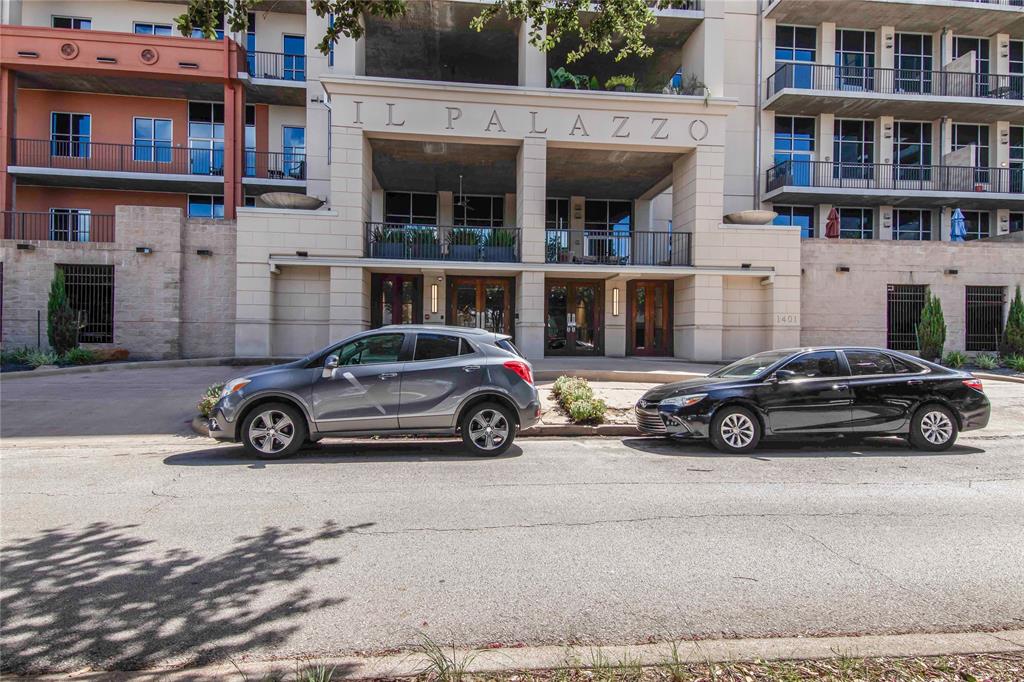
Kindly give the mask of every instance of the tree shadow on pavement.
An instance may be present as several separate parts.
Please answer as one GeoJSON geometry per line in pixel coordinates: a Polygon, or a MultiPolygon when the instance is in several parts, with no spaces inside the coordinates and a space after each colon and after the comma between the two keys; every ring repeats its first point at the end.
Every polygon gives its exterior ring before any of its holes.
{"type": "Polygon", "coordinates": [[[897,438],[834,439],[819,438],[796,441],[767,441],[761,444],[751,453],[738,455],[727,454],[719,451],[707,442],[681,439],[639,437],[622,439],[623,444],[632,449],[651,454],[679,457],[745,458],[759,460],[768,460],[778,458],[838,458],[958,456],[984,454],[985,450],[971,446],[955,445],[947,451],[934,452],[920,450],[910,447],[904,440],[897,438]]]}
{"type": "Polygon", "coordinates": [[[156,553],[153,541],[138,536],[137,526],[96,523],[76,529],[65,527],[43,530],[36,536],[6,542],[0,587],[4,615],[0,638],[4,672],[32,673],[90,666],[110,670],[136,669],[159,664],[194,665],[224,661],[258,648],[271,650],[283,646],[300,626],[303,615],[343,602],[343,598],[315,599],[308,589],[292,587],[304,575],[339,562],[325,544],[374,523],[344,526],[331,522],[314,531],[268,527],[256,535],[240,537],[220,555],[200,556],[179,548],[156,553]]]}

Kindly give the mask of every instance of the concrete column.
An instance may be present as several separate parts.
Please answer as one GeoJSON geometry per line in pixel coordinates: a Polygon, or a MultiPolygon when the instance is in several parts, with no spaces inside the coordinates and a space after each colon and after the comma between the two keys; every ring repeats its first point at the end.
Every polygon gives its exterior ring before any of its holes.
{"type": "Polygon", "coordinates": [[[874,161],[875,165],[874,170],[875,181],[881,185],[885,180],[887,173],[891,175],[892,169],[885,164],[892,164],[894,155],[894,116],[882,116],[875,119],[875,144],[874,161]]]}
{"type": "Polygon", "coordinates": [[[518,214],[517,197],[516,193],[505,193],[504,197],[503,226],[508,227],[515,227],[518,225],[517,218],[518,214]]]}
{"type": "Polygon", "coordinates": [[[878,217],[875,238],[882,240],[892,240],[894,237],[894,206],[884,205],[879,207],[878,212],[878,217]]]}
{"type": "MultiPolygon", "coordinates": [[[[16,137],[16,74],[12,69],[0,68],[0,211],[9,211],[15,209],[14,198],[14,176],[7,172],[8,165],[12,165],[13,152],[12,138],[16,137]]],[[[18,12],[20,16],[20,3],[18,12]]]]}
{"type": "Polygon", "coordinates": [[[632,227],[634,231],[653,231],[653,200],[649,199],[637,199],[634,203],[633,217],[634,221],[632,227]]]}
{"type": "Polygon", "coordinates": [[[452,226],[454,223],[454,197],[452,191],[443,190],[438,192],[438,224],[444,226],[452,226]]]}
{"type": "Polygon", "coordinates": [[[345,266],[331,266],[330,271],[329,310],[329,338],[334,341],[370,328],[370,273],[361,267],[345,266]]]}
{"type": "MultiPolygon", "coordinates": [[[[328,152],[330,136],[330,113],[323,103],[309,102],[305,108],[306,122],[305,128],[306,140],[306,165],[307,193],[325,201],[329,201],[331,192],[329,157],[328,152]]],[[[307,91],[310,98],[314,96],[311,88],[307,91]]],[[[312,83],[319,89],[319,82],[312,83]]],[[[324,97],[322,92],[317,96],[324,97]]]]}
{"type": "Polygon", "coordinates": [[[372,149],[361,128],[348,126],[335,126],[332,131],[332,151],[333,157],[331,167],[331,207],[338,212],[342,232],[345,236],[362,239],[365,223],[371,220],[372,193],[374,184],[372,170],[372,149]]]}
{"type": "Polygon", "coordinates": [[[579,196],[571,196],[569,202],[570,206],[569,225],[569,250],[573,257],[579,257],[583,255],[584,251],[585,202],[585,197],[579,196]]]}
{"type": "Polygon", "coordinates": [[[876,64],[879,68],[888,69],[894,68],[895,38],[895,28],[892,26],[882,26],[877,33],[876,54],[876,64]]]}
{"type": "Polygon", "coordinates": [[[423,270],[423,301],[422,306],[424,324],[445,324],[444,316],[446,308],[445,298],[446,292],[445,274],[443,270],[423,270]],[[437,310],[433,310],[434,287],[436,286],[437,310]]]}
{"type": "Polygon", "coordinates": [[[833,208],[833,204],[818,204],[817,209],[816,221],[814,235],[817,238],[826,238],[826,227],[828,215],[833,208]]]}
{"type": "Polygon", "coordinates": [[[942,207],[939,211],[939,240],[944,241],[951,241],[950,232],[951,234],[951,223],[953,207],[942,207]]]}
{"type": "Polygon", "coordinates": [[[370,221],[376,223],[383,223],[385,218],[384,215],[385,193],[383,189],[374,187],[371,193],[371,214],[370,221]]]}
{"type": "Polygon", "coordinates": [[[952,30],[941,30],[933,33],[933,45],[934,63],[937,70],[944,70],[945,65],[953,60],[953,34],[952,30]]]}
{"type": "Polygon", "coordinates": [[[703,253],[711,254],[718,246],[719,241],[718,226],[722,223],[724,184],[724,151],[722,147],[700,146],[692,152],[677,159],[673,164],[672,187],[673,232],[691,232],[693,265],[701,265],[703,253]]]}
{"type": "MultiPolygon", "coordinates": [[[[523,87],[538,88],[546,88],[548,79],[547,62],[547,54],[530,43],[531,27],[526,21],[520,26],[518,40],[518,84],[523,87]]],[[[546,27],[541,27],[538,31],[542,40],[546,34],[546,27]]]]}
{"type": "MultiPolygon", "coordinates": [[[[940,139],[941,143],[940,154],[939,158],[941,159],[952,152],[953,145],[952,141],[953,137],[953,122],[951,117],[944,117],[934,122],[933,126],[940,139]]],[[[932,162],[937,165],[937,159],[932,162]]]]}
{"type": "MultiPolygon", "coordinates": [[[[990,152],[990,167],[1005,169],[1009,167],[1010,157],[1010,147],[1009,143],[1010,125],[1009,121],[999,121],[990,126],[990,138],[989,142],[990,152]]],[[[1004,175],[1005,171],[994,173],[992,179],[995,191],[1006,192],[1010,191],[1008,175],[1004,175]]]]}
{"type": "Polygon", "coordinates": [[[770,286],[770,305],[768,325],[768,348],[788,348],[800,346],[801,322],[800,317],[801,307],[801,283],[799,271],[799,263],[791,263],[779,270],[790,272],[792,274],[776,274],[774,281],[770,286]]]}
{"type": "Polygon", "coordinates": [[[227,81],[224,85],[224,148],[223,159],[224,191],[224,218],[235,219],[235,207],[243,205],[244,193],[242,178],[244,172],[243,153],[244,155],[245,99],[244,87],[237,81],[227,81]]]}
{"type": "Polygon", "coordinates": [[[605,282],[604,323],[604,341],[605,355],[609,357],[624,357],[626,353],[627,297],[627,279],[623,277],[616,277],[605,282]],[[616,314],[615,305],[616,289],[618,293],[618,314],[616,314]]]}
{"type": "MultiPolygon", "coordinates": [[[[835,126],[835,115],[831,113],[822,113],[817,118],[817,124],[815,146],[815,158],[820,161],[833,161],[835,126]]],[[[831,175],[831,169],[826,167],[819,171],[831,175]]]]}
{"type": "Polygon", "coordinates": [[[989,50],[991,59],[990,64],[990,73],[1001,75],[1006,75],[1010,73],[1009,47],[1010,35],[1005,33],[1000,33],[991,37],[989,50]]]}
{"type": "Polygon", "coordinates": [[[684,74],[692,73],[702,80],[707,87],[710,95],[715,97],[724,96],[724,2],[720,0],[708,0],[705,4],[705,17],[689,37],[682,47],[681,66],[684,74]]]}
{"type": "Polygon", "coordinates": [[[724,290],[724,278],[719,275],[705,275],[701,274],[676,280],[674,288],[673,332],[674,356],[695,361],[718,362],[723,358],[724,290]]]}
{"type": "Polygon", "coordinates": [[[236,270],[237,286],[235,335],[235,355],[247,357],[267,357],[272,355],[271,342],[272,294],[274,283],[269,265],[265,263],[239,263],[236,270]]]}
{"type": "Polygon", "coordinates": [[[515,314],[517,315],[515,340],[518,347],[528,359],[539,359],[544,357],[544,334],[545,330],[544,315],[544,272],[524,271],[517,277],[515,314]]]}
{"type": "Polygon", "coordinates": [[[538,137],[525,137],[517,155],[516,219],[521,230],[521,256],[524,263],[543,263],[545,258],[546,179],[546,140],[538,137]]]}
{"type": "Polygon", "coordinates": [[[834,65],[836,40],[836,24],[833,22],[824,22],[819,24],[817,33],[818,37],[817,63],[830,66],[834,65]]]}

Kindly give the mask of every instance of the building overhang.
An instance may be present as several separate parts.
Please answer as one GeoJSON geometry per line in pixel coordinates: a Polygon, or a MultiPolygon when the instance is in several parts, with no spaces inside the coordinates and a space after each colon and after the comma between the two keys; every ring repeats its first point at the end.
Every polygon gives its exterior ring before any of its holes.
{"type": "Polygon", "coordinates": [[[273,78],[252,78],[243,73],[241,77],[246,86],[246,95],[247,103],[271,104],[293,106],[306,106],[306,82],[273,78]]]}
{"type": "Polygon", "coordinates": [[[969,192],[914,190],[888,190],[853,188],[819,188],[800,186],[783,186],[764,195],[764,201],[782,204],[806,205],[819,203],[839,205],[886,205],[922,208],[954,206],[965,209],[988,210],[1007,208],[1018,210],[1024,207],[1024,194],[985,192],[969,192]]]}
{"type": "Polygon", "coordinates": [[[223,194],[224,176],[177,174],[138,173],[84,169],[48,168],[9,166],[7,170],[25,184],[39,186],[72,187],[95,189],[123,189],[168,192],[223,194]]]}
{"type": "Polygon", "coordinates": [[[947,116],[955,120],[982,123],[993,123],[999,121],[1008,121],[1015,124],[1024,123],[1024,102],[1012,99],[957,97],[916,94],[899,95],[858,91],[838,92],[831,90],[784,88],[765,101],[764,108],[782,115],[805,116],[816,116],[823,113],[834,113],[837,117],[858,118],[876,118],[880,116],[894,116],[899,119],[918,120],[932,120],[941,116],[947,116]]]}

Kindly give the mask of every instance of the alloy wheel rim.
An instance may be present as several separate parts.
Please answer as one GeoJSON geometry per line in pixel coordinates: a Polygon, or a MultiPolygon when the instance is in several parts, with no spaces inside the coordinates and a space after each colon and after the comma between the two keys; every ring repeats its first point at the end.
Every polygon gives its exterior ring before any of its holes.
{"type": "Polygon", "coordinates": [[[504,415],[494,409],[485,409],[476,413],[470,421],[469,428],[469,435],[472,442],[478,447],[484,450],[492,450],[501,446],[507,439],[509,432],[509,424],[504,415]]]}
{"type": "Polygon", "coordinates": [[[922,419],[921,424],[921,430],[923,435],[927,441],[935,445],[941,445],[947,442],[952,435],[953,429],[952,423],[948,416],[944,413],[936,410],[926,413],[922,419]]]}
{"type": "Polygon", "coordinates": [[[749,417],[741,413],[734,413],[726,416],[723,420],[720,429],[722,439],[731,447],[736,448],[743,448],[750,444],[754,437],[755,430],[754,425],[749,417]]]}
{"type": "Polygon", "coordinates": [[[249,438],[253,445],[261,452],[268,454],[275,454],[287,448],[295,437],[295,427],[290,417],[278,410],[269,410],[259,414],[250,424],[249,433],[249,438]]]}

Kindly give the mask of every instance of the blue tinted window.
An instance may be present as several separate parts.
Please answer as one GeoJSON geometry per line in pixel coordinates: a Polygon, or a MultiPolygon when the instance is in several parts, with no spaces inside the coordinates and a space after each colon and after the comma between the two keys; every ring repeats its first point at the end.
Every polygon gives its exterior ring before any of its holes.
{"type": "Polygon", "coordinates": [[[779,214],[773,221],[773,225],[786,226],[796,226],[801,228],[801,234],[802,238],[813,238],[814,208],[809,206],[782,206],[776,205],[772,209],[779,214]]]}

